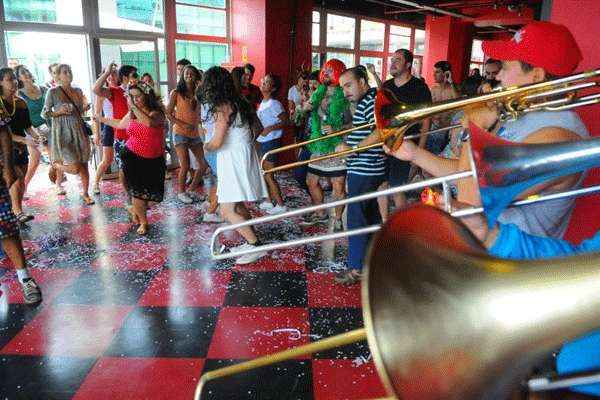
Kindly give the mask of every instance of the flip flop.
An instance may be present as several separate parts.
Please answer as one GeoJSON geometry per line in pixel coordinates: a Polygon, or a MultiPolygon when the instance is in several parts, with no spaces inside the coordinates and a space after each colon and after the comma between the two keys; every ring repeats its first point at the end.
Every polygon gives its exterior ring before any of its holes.
{"type": "Polygon", "coordinates": [[[22,212],[16,215],[16,216],[19,223],[23,224],[28,222],[34,219],[34,216],[32,215],[24,214],[26,213],[22,212]]]}

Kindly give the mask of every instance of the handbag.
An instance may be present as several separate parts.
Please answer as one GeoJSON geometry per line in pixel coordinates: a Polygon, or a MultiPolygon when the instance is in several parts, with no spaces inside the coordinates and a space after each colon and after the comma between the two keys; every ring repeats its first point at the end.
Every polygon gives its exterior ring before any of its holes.
{"type": "Polygon", "coordinates": [[[90,125],[86,122],[83,119],[81,111],[79,108],[67,93],[62,87],[58,86],[63,93],[64,94],[75,109],[79,118],[83,128],[86,135],[90,137],[93,136],[93,131],[90,125]]]}

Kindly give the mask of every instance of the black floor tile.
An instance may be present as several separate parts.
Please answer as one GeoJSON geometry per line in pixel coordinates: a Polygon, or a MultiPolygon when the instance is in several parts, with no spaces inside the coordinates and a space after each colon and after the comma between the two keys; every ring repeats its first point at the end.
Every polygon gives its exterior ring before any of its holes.
{"type": "MultiPolygon", "coordinates": [[[[249,399],[272,400],[313,400],[311,361],[290,360],[262,368],[209,382],[205,388],[202,398],[208,400],[234,400],[249,399]]],[[[209,360],[205,364],[203,373],[219,368],[231,365],[240,362],[231,360],[209,360]]]]}
{"type": "MultiPolygon", "coordinates": [[[[309,310],[310,326],[311,326],[310,333],[316,337],[325,338],[363,327],[362,310],[355,308],[313,308],[309,310]]],[[[314,354],[312,358],[325,359],[336,359],[353,358],[361,356],[367,356],[370,354],[367,342],[363,341],[356,343],[314,354]]]]}
{"type": "MultiPolygon", "coordinates": [[[[23,304],[8,304],[0,304],[0,350],[15,336],[22,330],[25,325],[33,319],[40,309],[39,305],[34,306],[23,304]]],[[[0,386],[2,381],[0,379],[0,386]]]]}
{"type": "Polygon", "coordinates": [[[249,306],[272,307],[307,307],[307,286],[305,274],[297,272],[237,272],[233,271],[224,304],[227,306],[249,306]]]}
{"type": "Polygon", "coordinates": [[[102,270],[98,271],[87,271],[83,273],[54,300],[60,304],[104,304],[135,305],[156,273],[156,271],[127,271],[102,270]]]}
{"type": "Polygon", "coordinates": [[[47,357],[0,355],[0,399],[54,400],[71,399],[93,366],[95,359],[88,358],[47,357]]]}
{"type": "Polygon", "coordinates": [[[145,357],[157,357],[202,358],[206,356],[214,331],[218,316],[218,308],[178,307],[138,307],[128,315],[106,354],[108,356],[145,357]]]}

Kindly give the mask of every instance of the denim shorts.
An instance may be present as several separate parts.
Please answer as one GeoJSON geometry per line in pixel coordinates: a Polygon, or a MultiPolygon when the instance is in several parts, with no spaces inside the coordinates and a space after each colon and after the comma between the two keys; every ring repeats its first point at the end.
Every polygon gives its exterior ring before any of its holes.
{"type": "Polygon", "coordinates": [[[213,175],[216,177],[217,175],[217,153],[213,151],[212,152],[208,151],[207,150],[204,154],[205,159],[211,170],[213,175]]]}
{"type": "Polygon", "coordinates": [[[198,145],[202,145],[202,138],[198,136],[199,137],[190,137],[182,135],[175,133],[173,133],[173,140],[174,146],[183,145],[185,145],[191,147],[195,147],[198,145]]]}
{"type": "MultiPolygon", "coordinates": [[[[281,144],[281,140],[282,139],[278,138],[265,142],[259,142],[259,157],[262,159],[263,156],[269,151],[279,148],[281,144]]],[[[272,154],[267,157],[266,161],[273,163],[277,163],[277,156],[276,154],[272,154]]]]}
{"type": "Polygon", "coordinates": [[[113,147],[114,143],[114,130],[111,126],[102,124],[102,131],[101,129],[102,134],[101,138],[102,146],[105,147],[113,147]]]}

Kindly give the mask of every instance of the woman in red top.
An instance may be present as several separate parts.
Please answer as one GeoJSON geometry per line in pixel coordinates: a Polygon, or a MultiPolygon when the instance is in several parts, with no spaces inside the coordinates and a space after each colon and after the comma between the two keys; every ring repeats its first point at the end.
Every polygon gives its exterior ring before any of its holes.
{"type": "Polygon", "coordinates": [[[130,112],[121,120],[117,120],[100,117],[99,121],[118,129],[126,129],[128,138],[125,146],[120,152],[125,186],[132,199],[132,206],[127,209],[133,222],[140,225],[136,233],[144,236],[148,230],[147,212],[148,202],[161,202],[164,196],[165,166],[164,150],[165,131],[164,133],[165,114],[159,100],[151,87],[143,82],[139,82],[135,85],[129,87],[127,97],[130,112]]]}

